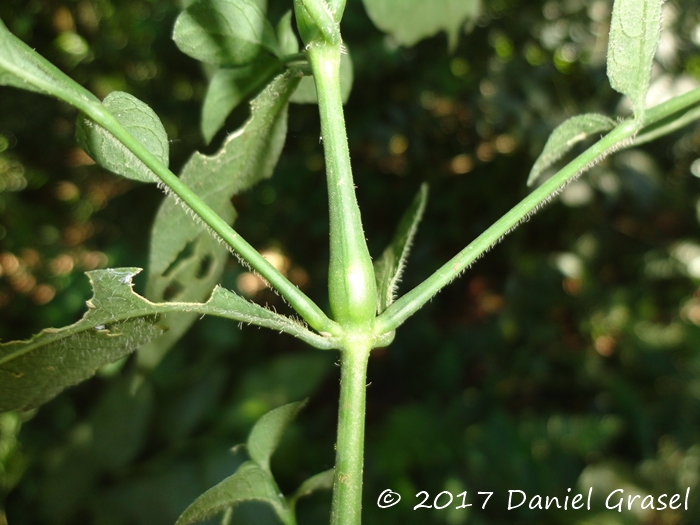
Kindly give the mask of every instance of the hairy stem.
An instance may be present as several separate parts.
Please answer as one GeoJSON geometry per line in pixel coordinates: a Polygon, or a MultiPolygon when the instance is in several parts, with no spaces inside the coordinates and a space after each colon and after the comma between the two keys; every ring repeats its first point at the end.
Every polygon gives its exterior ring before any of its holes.
{"type": "Polygon", "coordinates": [[[376,312],[376,285],[373,266],[365,240],[359,208],[356,197],[351,168],[340,89],[340,46],[326,43],[314,43],[307,51],[318,95],[321,130],[325,156],[329,202],[330,239],[329,286],[329,300],[335,320],[345,327],[368,327],[376,312]]]}
{"type": "Polygon", "coordinates": [[[371,347],[361,336],[358,340],[348,342],[342,351],[341,358],[341,383],[338,427],[336,445],[336,462],[330,525],[360,525],[361,521],[365,415],[367,363],[371,347]]]}

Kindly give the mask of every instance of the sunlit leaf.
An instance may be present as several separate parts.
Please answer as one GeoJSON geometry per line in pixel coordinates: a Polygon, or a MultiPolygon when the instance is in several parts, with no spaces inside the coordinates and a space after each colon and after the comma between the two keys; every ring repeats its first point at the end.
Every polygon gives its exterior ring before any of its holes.
{"type": "Polygon", "coordinates": [[[72,104],[82,101],[84,103],[99,103],[98,99],[12,34],[0,19],[0,85],[7,85],[54,96],[72,104]]]}
{"type": "Polygon", "coordinates": [[[285,500],[281,497],[271,474],[251,460],[242,464],[234,474],[202,494],[185,510],[177,520],[176,525],[187,525],[201,521],[220,513],[238,504],[248,501],[259,501],[269,504],[284,523],[290,523],[291,514],[285,500]]]}
{"type": "Polygon", "coordinates": [[[234,66],[244,65],[253,62],[261,52],[267,51],[278,55],[275,33],[259,3],[253,0],[196,0],[179,15],[174,28],[173,39],[180,50],[192,57],[207,63],[234,66]]]}
{"type": "Polygon", "coordinates": [[[381,314],[393,301],[395,296],[397,284],[401,276],[410,247],[426,205],[428,192],[427,184],[423,184],[413,201],[402,217],[394,237],[382,254],[374,263],[375,276],[377,285],[377,312],[381,314]]]}
{"type": "Polygon", "coordinates": [[[641,120],[644,113],[646,96],[649,86],[653,60],[659,42],[662,10],[662,0],[615,0],[613,8],[608,46],[607,73],[612,86],[617,91],[629,97],[632,103],[636,117],[641,120]]]}
{"type": "MultiPolygon", "coordinates": [[[[158,182],[158,177],[138,158],[108,131],[85,116],[79,115],[76,128],[76,138],[83,148],[99,165],[112,172],[130,179],[145,182],[158,182]]],[[[136,139],[166,167],[169,165],[169,147],[167,134],[159,118],[149,106],[128,93],[116,91],[109,94],[104,100],[102,104],[131,135],[136,139]]]]}
{"type": "Polygon", "coordinates": [[[451,51],[456,47],[461,30],[468,25],[473,25],[481,10],[481,0],[364,0],[365,7],[370,18],[378,28],[394,37],[399,43],[405,46],[412,46],[421,40],[435,35],[441,31],[447,32],[449,45],[451,51]]]}
{"type": "Polygon", "coordinates": [[[290,504],[293,506],[299,498],[307,496],[319,490],[330,490],[333,488],[334,478],[334,469],[330,469],[313,476],[304,481],[290,499],[290,504]]]}
{"type": "Polygon", "coordinates": [[[574,145],[592,135],[610,130],[615,126],[615,122],[606,116],[597,114],[584,114],[570,118],[556,128],[549,137],[542,152],[533,166],[528,178],[527,185],[532,185],[544,171],[566,154],[574,145]]]}
{"type": "Polygon", "coordinates": [[[292,422],[299,412],[305,405],[307,401],[301,401],[284,405],[273,410],[267,413],[257,421],[250,433],[247,442],[247,449],[251,459],[263,468],[268,471],[270,470],[269,463],[272,455],[277,447],[282,436],[288,425],[292,422]]]}
{"type": "Polygon", "coordinates": [[[47,329],[28,340],[0,344],[0,412],[11,410],[26,410],[49,400],[65,388],[91,377],[99,367],[117,360],[160,335],[164,329],[158,321],[161,315],[176,312],[184,312],[196,316],[211,315],[269,328],[298,337],[312,345],[327,348],[335,347],[334,342],[307,330],[303,325],[248,301],[228,290],[218,287],[206,303],[180,302],[153,303],[133,292],[132,277],[142,270],[135,268],[121,268],[88,272],[94,291],[93,298],[87,302],[89,309],[83,318],[75,324],[59,329],[47,329]]]}
{"type": "MultiPolygon", "coordinates": [[[[297,89],[293,94],[290,101],[299,104],[318,104],[318,99],[316,89],[314,82],[313,77],[309,76],[305,76],[301,81],[297,89]]],[[[353,79],[353,65],[350,55],[346,52],[341,55],[340,68],[340,78],[341,96],[344,104],[348,100],[352,89],[353,79]]]]}
{"type": "Polygon", "coordinates": [[[250,65],[233,68],[220,68],[211,79],[203,104],[202,113],[202,133],[207,143],[211,141],[215,134],[220,130],[229,114],[244,100],[249,96],[258,91],[271,80],[280,67],[280,62],[274,57],[267,55],[261,55],[250,65]]]}
{"type": "MultiPolygon", "coordinates": [[[[184,167],[181,180],[227,222],[233,223],[236,213],[230,201],[233,196],[261,180],[270,177],[283,147],[287,130],[287,108],[289,97],[299,82],[299,78],[288,72],[275,78],[251,103],[251,117],[237,132],[229,136],[218,153],[210,157],[196,153],[184,167]]],[[[193,220],[173,197],[168,196],[159,210],[152,231],[146,296],[153,301],[173,300],[182,301],[203,301],[219,279],[227,256],[226,249],[211,237],[205,226],[193,220]],[[190,254],[183,253],[189,245],[193,248],[190,254]]],[[[168,318],[160,321],[178,333],[160,339],[145,347],[139,353],[139,360],[146,368],[155,366],[180,335],[197,319],[196,315],[182,315],[172,321],[168,318]]]]}

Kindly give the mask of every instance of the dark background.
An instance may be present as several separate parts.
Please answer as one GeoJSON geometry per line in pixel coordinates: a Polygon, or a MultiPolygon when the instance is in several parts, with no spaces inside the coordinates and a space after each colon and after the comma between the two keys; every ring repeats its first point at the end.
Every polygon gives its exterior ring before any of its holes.
{"type": "MultiPolygon", "coordinates": [[[[370,360],[367,415],[364,518],[366,524],[700,524],[700,287],[700,127],[693,125],[641,148],[620,152],[603,162],[503,241],[401,327],[392,346],[375,350],[370,360]],[[563,497],[592,484],[598,496],[620,487],[628,494],[692,493],[690,511],[635,512],[506,510],[507,490],[563,497]],[[413,509],[420,491],[468,493],[470,511],[413,509]],[[403,495],[400,505],[378,510],[377,497],[387,487],[403,495]],[[478,491],[496,492],[484,511],[478,491]]],[[[444,33],[406,50],[373,27],[359,0],[349,0],[342,30],[355,65],[355,82],[346,113],[356,184],[371,253],[378,256],[422,181],[430,183],[430,199],[400,289],[407,292],[527,194],[527,174],[552,129],[567,117],[588,111],[624,116],[626,109],[604,75],[610,0],[486,0],[480,17],[450,55],[444,33]]],[[[310,402],[286,436],[272,464],[283,492],[291,493],[305,478],[333,466],[338,387],[337,354],[310,349],[288,336],[208,318],[199,322],[168,356],[136,398],[127,393],[133,362],[107,369],[28,415],[0,414],[0,493],[6,498],[0,524],[171,524],[195,497],[234,471],[246,455],[229,449],[244,440],[254,421],[271,408],[309,396],[310,402]]],[[[162,197],[156,188],[117,178],[92,165],[73,139],[75,110],[51,98],[0,87],[0,340],[24,339],[44,327],[66,325],[80,318],[91,292],[83,271],[96,268],[146,265],[150,225],[162,197]]],[[[211,153],[246,117],[245,107],[235,112],[210,147],[204,145],[198,130],[199,110],[207,79],[197,62],[181,54],[169,38],[178,7],[170,0],[2,0],[0,17],[14,33],[100,97],[118,88],[149,103],[161,117],[171,139],[171,167],[176,171],[196,149],[211,153]]],[[[292,106],[285,150],[274,177],[235,199],[238,231],[258,249],[274,249],[286,256],[305,292],[325,306],[328,226],[319,122],[315,106],[292,106]]],[[[700,9],[695,2],[666,1],[664,39],[654,72],[671,86],[700,82],[700,9]]],[[[299,524],[326,523],[331,495],[322,492],[299,503],[299,524]]],[[[237,510],[244,523],[272,523],[265,507],[253,505],[237,510]]],[[[234,290],[242,270],[232,258],[222,281],[234,290]]],[[[292,2],[270,1],[269,16],[275,22],[292,2]]],[[[276,295],[263,291],[254,300],[285,309],[276,295]]]]}

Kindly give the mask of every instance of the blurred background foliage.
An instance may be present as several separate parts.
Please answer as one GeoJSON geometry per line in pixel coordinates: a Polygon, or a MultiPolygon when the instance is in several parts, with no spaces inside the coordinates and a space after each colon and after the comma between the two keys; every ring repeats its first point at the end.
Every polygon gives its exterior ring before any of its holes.
{"type": "MultiPolygon", "coordinates": [[[[392,346],[373,351],[369,372],[364,517],[367,524],[700,524],[700,126],[695,124],[646,146],[615,154],[572,185],[554,202],[503,241],[401,328],[392,346]],[[691,491],[691,511],[634,512],[505,510],[508,489],[558,496],[592,485],[600,495],[612,487],[637,495],[691,491]],[[496,492],[487,509],[412,511],[419,490],[468,492],[470,502],[481,503],[476,491],[496,492]],[[390,509],[377,509],[376,498],[386,487],[402,493],[403,501],[390,509]]],[[[398,218],[424,180],[432,194],[400,289],[408,291],[525,195],[527,174],[552,129],[567,117],[587,111],[623,115],[629,110],[607,83],[604,64],[611,0],[484,0],[480,15],[450,55],[444,33],[407,49],[372,27],[360,0],[349,0],[342,30],[355,65],[355,82],[346,113],[359,199],[372,254],[378,255],[391,237],[398,218]]],[[[246,458],[230,447],[244,440],[255,419],[274,407],[309,396],[310,402],[272,460],[281,488],[287,494],[309,476],[333,466],[338,388],[337,355],[309,349],[288,336],[205,318],[173,350],[135,397],[128,393],[133,362],[117,364],[30,414],[0,414],[0,524],[170,525],[196,496],[229,474],[246,458]]],[[[161,198],[157,188],[119,179],[94,166],[73,139],[75,110],[51,99],[4,87],[0,89],[0,339],[24,339],[44,327],[67,325],[81,316],[90,291],[83,271],[110,266],[144,266],[149,227],[161,198]]],[[[172,167],[177,171],[195,149],[210,152],[246,118],[245,108],[236,111],[211,146],[205,147],[199,132],[199,109],[208,81],[199,64],[178,52],[169,35],[179,8],[175,0],[2,0],[0,17],[15,34],[101,97],[116,89],[130,92],[156,109],[171,138],[172,167]]],[[[239,231],[257,248],[268,253],[311,296],[325,305],[328,226],[318,115],[315,106],[291,106],[287,145],[274,177],[235,199],[239,231]]],[[[650,96],[655,102],[677,91],[700,84],[700,5],[669,0],[664,4],[664,30],[650,96]]],[[[231,260],[223,284],[282,311],[286,307],[231,260]]],[[[318,494],[299,503],[300,524],[327,523],[330,494],[318,494]]],[[[236,511],[242,523],[273,523],[272,514],[253,504],[236,511]]],[[[270,0],[270,19],[278,20],[292,2],[270,0]]]]}

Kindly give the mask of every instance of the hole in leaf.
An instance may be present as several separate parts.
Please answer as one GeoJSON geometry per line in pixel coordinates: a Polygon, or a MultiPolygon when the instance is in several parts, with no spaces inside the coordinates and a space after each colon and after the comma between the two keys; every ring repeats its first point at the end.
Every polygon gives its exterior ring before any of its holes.
{"type": "Polygon", "coordinates": [[[163,299],[166,301],[170,301],[174,299],[182,293],[184,289],[183,285],[178,281],[172,281],[166,288],[163,293],[163,299]]]}
{"type": "Polygon", "coordinates": [[[163,277],[169,277],[177,268],[182,262],[192,257],[195,250],[196,240],[187,243],[183,249],[163,273],[163,277]]]}
{"type": "Polygon", "coordinates": [[[206,277],[209,273],[213,266],[213,258],[211,254],[207,254],[207,255],[203,257],[200,263],[196,276],[197,279],[202,279],[206,277]]]}

